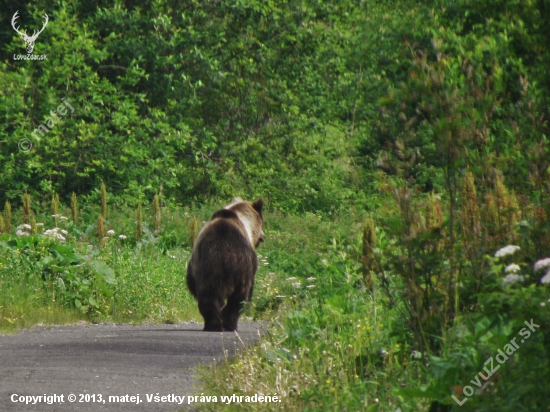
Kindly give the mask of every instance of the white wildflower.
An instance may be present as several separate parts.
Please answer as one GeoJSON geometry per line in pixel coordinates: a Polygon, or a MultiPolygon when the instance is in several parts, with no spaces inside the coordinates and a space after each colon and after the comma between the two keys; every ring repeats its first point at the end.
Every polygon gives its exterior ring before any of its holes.
{"type": "Polygon", "coordinates": [[[67,239],[60,234],[56,233],[55,237],[59,240],[61,241],[65,241],[67,239]]]}
{"type": "Polygon", "coordinates": [[[494,256],[497,258],[500,258],[505,256],[514,254],[516,251],[520,249],[520,247],[519,246],[511,245],[507,245],[496,252],[494,256]]]}
{"type": "Polygon", "coordinates": [[[306,281],[311,282],[315,281],[317,279],[314,277],[308,277],[306,280],[306,281]]]}
{"type": "Polygon", "coordinates": [[[119,239],[124,240],[128,237],[122,234],[120,236],[119,234],[119,239]]]}
{"type": "Polygon", "coordinates": [[[68,217],[62,216],[60,216],[60,220],[63,221],[68,220],[68,217]]]}
{"type": "Polygon", "coordinates": [[[55,215],[51,215],[51,217],[55,218],[59,218],[61,216],[58,214],[53,214],[55,215]]]}
{"type": "Polygon", "coordinates": [[[29,233],[25,232],[21,230],[17,230],[16,232],[16,236],[20,237],[24,237],[29,236],[29,233]]]}
{"type": "Polygon", "coordinates": [[[546,274],[540,279],[540,282],[543,284],[550,284],[550,270],[548,270],[546,274]]]}
{"type": "Polygon", "coordinates": [[[524,277],[520,275],[512,274],[508,274],[502,281],[502,286],[505,286],[509,284],[513,284],[524,281],[524,277]]]}
{"type": "Polygon", "coordinates": [[[520,269],[519,265],[515,264],[510,264],[505,268],[505,272],[508,273],[516,273],[520,271],[520,269]]]}
{"type": "Polygon", "coordinates": [[[317,286],[313,284],[312,284],[308,285],[307,284],[306,288],[313,288],[317,286]]]}
{"type": "Polygon", "coordinates": [[[67,230],[61,229],[61,233],[65,235],[69,234],[68,233],[67,230]]]}
{"type": "Polygon", "coordinates": [[[536,261],[533,268],[534,272],[536,272],[540,270],[545,268],[550,267],[550,258],[547,258],[536,261]]]}
{"type": "Polygon", "coordinates": [[[292,286],[295,288],[300,288],[301,284],[301,282],[295,282],[291,284],[293,285],[292,286]]]}
{"type": "Polygon", "coordinates": [[[44,226],[44,223],[36,223],[36,226],[44,226]]]}
{"type": "Polygon", "coordinates": [[[48,236],[55,237],[58,235],[59,229],[60,228],[55,227],[55,228],[44,231],[44,235],[48,236]]]}
{"type": "Polygon", "coordinates": [[[115,234],[114,230],[108,230],[107,233],[108,236],[113,236],[115,234]]]}
{"type": "Polygon", "coordinates": [[[287,278],[287,281],[292,281],[296,280],[296,277],[291,277],[287,278]]]}

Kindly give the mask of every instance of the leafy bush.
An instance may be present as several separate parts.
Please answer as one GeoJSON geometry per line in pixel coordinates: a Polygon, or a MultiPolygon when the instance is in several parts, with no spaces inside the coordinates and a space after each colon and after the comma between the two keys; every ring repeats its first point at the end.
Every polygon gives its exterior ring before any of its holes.
{"type": "Polygon", "coordinates": [[[106,299],[113,295],[109,285],[116,284],[114,271],[104,263],[89,256],[80,255],[73,247],[62,244],[48,236],[38,234],[25,237],[17,237],[6,235],[0,236],[0,245],[3,249],[3,290],[16,289],[18,282],[41,285],[52,300],[64,306],[75,307],[86,313],[92,310],[103,311],[106,299]]]}

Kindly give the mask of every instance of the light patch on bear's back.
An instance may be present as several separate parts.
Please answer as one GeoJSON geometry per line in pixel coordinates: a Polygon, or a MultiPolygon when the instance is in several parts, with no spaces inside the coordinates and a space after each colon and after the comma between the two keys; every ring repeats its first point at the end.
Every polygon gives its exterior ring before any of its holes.
{"type": "Polygon", "coordinates": [[[238,203],[246,203],[239,197],[235,197],[232,201],[231,203],[224,207],[224,209],[229,209],[233,206],[238,203]]]}
{"type": "Polygon", "coordinates": [[[239,214],[239,219],[244,227],[245,230],[248,236],[249,241],[252,246],[254,246],[254,244],[251,226],[249,220],[245,217],[244,217],[239,214]]]}
{"type": "Polygon", "coordinates": [[[256,213],[252,207],[250,203],[244,201],[236,196],[232,202],[223,209],[229,209],[233,211],[237,214],[238,218],[245,230],[250,243],[254,248],[255,244],[253,230],[254,221],[250,215],[256,213]]]}

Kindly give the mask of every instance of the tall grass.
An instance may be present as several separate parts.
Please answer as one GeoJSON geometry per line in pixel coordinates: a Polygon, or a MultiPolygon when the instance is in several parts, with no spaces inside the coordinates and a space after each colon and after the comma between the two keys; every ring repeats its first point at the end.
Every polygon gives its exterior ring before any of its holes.
{"type": "MultiPolygon", "coordinates": [[[[549,290],[537,283],[542,274],[531,270],[535,250],[529,225],[538,226],[537,216],[522,223],[476,217],[495,209],[503,217],[515,212],[516,207],[492,208],[490,201],[476,209],[474,203],[479,198],[468,174],[464,182],[465,202],[459,203],[457,243],[463,248],[448,248],[446,225],[448,220],[435,194],[416,200],[409,190],[388,190],[388,196],[377,199],[382,205],[372,217],[351,212],[329,218],[310,213],[295,217],[272,211],[265,214],[266,241],[258,251],[260,263],[252,299],[241,319],[267,320],[270,327],[257,346],[245,349],[236,357],[203,369],[203,393],[211,395],[280,395],[282,403],[223,405],[224,410],[296,410],[403,411],[459,409],[450,396],[459,394],[484,366],[484,362],[516,334],[526,320],[535,319],[542,328],[511,358],[497,378],[488,380],[461,410],[491,410],[488,405],[498,405],[497,411],[541,410],[550,404],[542,383],[550,378],[550,333],[549,290]],[[502,242],[504,233],[521,245],[514,256],[496,257],[493,249],[502,242]],[[449,254],[456,253],[459,284],[449,277],[449,254]],[[519,385],[515,376],[523,377],[519,385]]],[[[105,237],[98,239],[96,220],[100,207],[86,202],[81,206],[77,225],[61,215],[70,211],[61,207],[59,217],[34,211],[38,234],[30,235],[32,228],[17,228],[29,236],[0,235],[0,329],[6,331],[39,323],[64,323],[79,319],[137,323],[156,322],[202,321],[195,301],[185,287],[185,268],[197,230],[220,205],[212,203],[199,208],[163,207],[161,222],[158,208],[145,204],[142,209],[142,236],[137,239],[135,209],[111,207],[104,223],[105,237]],[[57,224],[55,237],[64,232],[65,242],[45,233],[57,224]]],[[[22,220],[22,211],[13,212],[13,232],[22,220]]],[[[489,193],[495,200],[505,192],[500,189],[489,193]]],[[[205,409],[219,410],[220,404],[204,405],[205,409]]],[[[536,236],[548,236],[545,232],[532,231],[536,236]]]]}
{"type": "MultiPolygon", "coordinates": [[[[153,233],[153,225],[147,224],[155,218],[152,208],[144,207],[144,215],[142,239],[137,242],[135,212],[130,209],[112,209],[107,220],[103,221],[99,208],[89,204],[82,207],[78,224],[65,218],[72,210],[59,208],[60,214],[49,215],[50,205],[44,205],[43,212],[36,215],[38,234],[22,226],[17,237],[12,234],[0,234],[0,331],[7,332],[41,323],[58,324],[74,322],[78,320],[124,322],[157,322],[202,321],[195,302],[185,286],[185,267],[190,250],[189,235],[190,212],[180,208],[171,208],[158,230],[163,234],[153,233]],[[101,219],[101,236],[97,235],[98,231],[97,216],[101,219]],[[56,226],[56,232],[48,234],[56,226]]],[[[24,211],[14,213],[12,219],[16,227],[22,222],[24,211]]],[[[196,210],[194,214],[203,214],[196,210]]]]}
{"type": "MultiPolygon", "coordinates": [[[[261,247],[262,262],[256,284],[258,290],[249,309],[248,315],[270,317],[269,329],[256,347],[245,349],[237,357],[203,369],[202,392],[212,395],[277,395],[282,397],[282,403],[249,403],[224,405],[222,410],[355,411],[414,411],[545,410],[550,404],[545,385],[550,376],[549,289],[543,285],[536,285],[526,236],[516,256],[492,257],[498,249],[485,245],[492,255],[482,254],[484,265],[470,275],[467,258],[457,257],[463,274],[459,283],[461,313],[454,312],[456,290],[439,280],[449,274],[448,251],[444,254],[446,232],[440,227],[446,222],[436,198],[432,196],[411,206],[409,210],[426,214],[426,219],[403,219],[399,210],[389,207],[376,215],[386,223],[373,229],[370,219],[349,214],[327,219],[311,214],[299,218],[275,213],[267,217],[266,243],[261,247]],[[460,407],[451,396],[465,399],[464,389],[486,367],[486,362],[515,337],[530,319],[538,320],[541,327],[500,369],[497,375],[483,379],[464,405],[460,407]],[[524,284],[507,282],[511,263],[517,264],[518,275],[524,284]],[[372,272],[376,277],[373,288],[365,275],[372,272]],[[438,317],[437,310],[446,310],[452,317],[438,317]]],[[[219,410],[221,405],[203,404],[203,410],[219,410]]]]}
{"type": "MultiPolygon", "coordinates": [[[[257,346],[245,350],[235,358],[203,369],[203,393],[250,395],[257,393],[282,396],[282,403],[224,405],[223,410],[266,410],[305,411],[334,410],[368,410],[395,411],[397,407],[419,408],[427,403],[414,400],[403,401],[393,392],[409,381],[419,379],[423,368],[414,351],[402,344],[400,339],[391,333],[398,317],[403,316],[398,308],[387,311],[387,296],[377,287],[372,293],[363,280],[364,271],[359,259],[362,253],[363,221],[360,217],[341,216],[331,221],[312,214],[300,218],[273,214],[265,219],[270,223],[266,233],[267,241],[261,250],[262,260],[268,265],[261,265],[257,282],[258,292],[254,298],[249,313],[253,315],[269,309],[273,314],[268,331],[257,346]]],[[[219,410],[219,405],[205,405],[204,410],[219,410]]]]}

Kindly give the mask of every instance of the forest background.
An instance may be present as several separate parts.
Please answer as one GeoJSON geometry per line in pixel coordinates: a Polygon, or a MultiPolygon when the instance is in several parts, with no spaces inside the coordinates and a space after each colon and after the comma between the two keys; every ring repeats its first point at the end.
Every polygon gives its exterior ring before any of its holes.
{"type": "Polygon", "coordinates": [[[267,204],[266,235],[256,297],[246,316],[271,320],[276,329],[257,347],[219,369],[206,371],[210,391],[277,392],[285,397],[285,410],[500,410],[546,410],[550,404],[546,383],[550,377],[549,249],[550,243],[550,152],[548,148],[550,93],[550,6],[549,0],[311,1],[71,1],[3,1],[0,10],[0,206],[0,326],[9,329],[67,317],[159,322],[200,319],[183,282],[184,267],[196,232],[213,211],[238,196],[248,199],[263,197],[267,204]],[[489,373],[485,362],[503,349],[532,319],[539,327],[496,373],[489,373]],[[49,19],[32,52],[48,56],[42,61],[15,60],[14,56],[27,54],[22,38],[9,25],[18,10],[16,25],[29,34],[49,19]],[[34,132],[65,100],[72,108],[42,136],[34,132]]]}

